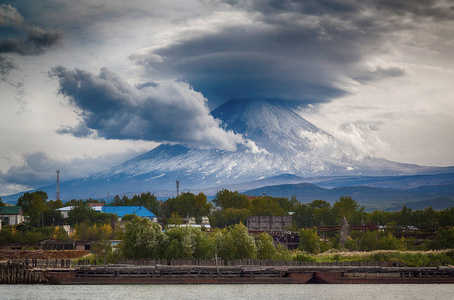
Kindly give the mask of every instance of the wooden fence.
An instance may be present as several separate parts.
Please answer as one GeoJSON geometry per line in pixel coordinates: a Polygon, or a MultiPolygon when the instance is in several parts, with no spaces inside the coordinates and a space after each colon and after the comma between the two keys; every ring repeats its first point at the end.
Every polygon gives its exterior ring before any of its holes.
{"type": "Polygon", "coordinates": [[[14,262],[8,261],[8,262],[0,264],[0,284],[20,284],[41,283],[45,283],[46,281],[41,270],[38,271],[33,269],[28,265],[24,262],[14,262]]]}
{"type": "MultiPolygon", "coordinates": [[[[127,260],[122,260],[118,261],[118,264],[150,266],[162,265],[177,266],[252,266],[298,266],[309,267],[313,266],[316,267],[323,266],[321,267],[334,266],[344,267],[355,266],[366,266],[389,267],[399,267],[404,266],[403,263],[386,261],[367,261],[363,262],[359,261],[345,262],[311,262],[295,261],[273,260],[244,259],[236,260],[226,260],[218,259],[216,263],[216,259],[206,260],[197,259],[189,260],[185,259],[177,260],[167,260],[163,259],[159,260],[146,260],[142,259],[138,260],[129,259],[127,260]]],[[[427,265],[435,267],[439,265],[446,265],[443,263],[434,262],[427,265]]]]}

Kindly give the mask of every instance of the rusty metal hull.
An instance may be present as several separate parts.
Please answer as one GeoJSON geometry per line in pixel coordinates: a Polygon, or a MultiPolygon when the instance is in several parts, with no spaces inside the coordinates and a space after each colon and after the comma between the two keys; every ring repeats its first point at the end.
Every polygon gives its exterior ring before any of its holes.
{"type": "Polygon", "coordinates": [[[91,266],[77,268],[70,270],[50,270],[44,271],[44,275],[50,284],[296,284],[317,283],[340,284],[390,284],[423,283],[454,283],[454,267],[422,268],[316,268],[307,268],[303,267],[291,268],[253,268],[249,267],[239,268],[224,267],[218,268],[186,267],[174,267],[170,266],[142,268],[124,267],[91,266]]]}
{"type": "Polygon", "coordinates": [[[50,284],[127,284],[303,284],[313,279],[313,273],[304,273],[286,277],[247,277],[235,276],[229,277],[225,276],[202,277],[181,275],[157,277],[149,276],[139,276],[129,275],[114,277],[95,276],[85,277],[76,277],[74,272],[46,272],[45,276],[50,284]]]}

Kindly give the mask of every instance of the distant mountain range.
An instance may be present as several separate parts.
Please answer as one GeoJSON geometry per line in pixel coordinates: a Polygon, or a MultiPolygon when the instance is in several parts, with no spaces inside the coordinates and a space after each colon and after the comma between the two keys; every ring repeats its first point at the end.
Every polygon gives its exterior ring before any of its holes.
{"type": "MultiPolygon", "coordinates": [[[[438,176],[431,176],[430,181],[434,183],[433,185],[423,185],[411,188],[391,188],[364,186],[346,186],[330,188],[324,188],[310,183],[282,184],[262,187],[245,191],[244,194],[249,195],[261,195],[265,194],[270,196],[290,198],[292,196],[296,196],[298,200],[304,203],[311,202],[316,199],[321,199],[330,202],[334,202],[342,196],[350,196],[358,202],[365,206],[367,210],[384,209],[401,209],[403,205],[420,208],[430,206],[440,208],[446,208],[453,204],[454,198],[454,174],[445,174],[438,176]],[[438,178],[439,180],[438,184],[435,184],[438,178]]],[[[381,182],[387,186],[391,183],[389,178],[381,182]]],[[[374,184],[379,186],[380,178],[374,178],[378,180],[374,184]]],[[[396,185],[400,178],[396,177],[397,182],[391,185],[396,185]]],[[[407,181],[411,179],[411,177],[407,177],[407,181]]],[[[414,178],[417,180],[422,178],[414,178]]]]}
{"type": "MultiPolygon", "coordinates": [[[[413,176],[420,174],[431,174],[454,173],[454,168],[426,167],[389,161],[384,159],[367,157],[359,160],[350,159],[336,142],[335,138],[304,119],[287,107],[278,102],[255,100],[233,101],[225,103],[212,112],[213,117],[219,120],[224,128],[240,134],[258,147],[259,151],[253,151],[245,145],[241,145],[234,151],[211,149],[196,149],[178,145],[163,144],[144,154],[110,169],[84,178],[60,183],[61,198],[65,200],[76,198],[106,198],[108,194],[131,194],[149,191],[163,197],[175,196],[175,181],[180,180],[180,189],[193,192],[202,191],[212,195],[222,188],[234,189],[244,191],[268,185],[286,184],[307,182],[313,184],[300,186],[315,193],[320,192],[315,198],[323,198],[327,194],[324,188],[356,185],[385,188],[413,188],[431,183],[434,178],[413,176]],[[328,145],[329,151],[318,146],[321,140],[328,145]]],[[[52,199],[56,189],[55,184],[37,189],[47,192],[52,199]]],[[[1,197],[7,201],[16,201],[20,194],[1,197]]],[[[303,199],[308,199],[303,192],[296,191],[303,199]]],[[[436,179],[438,185],[444,175],[436,179]]],[[[288,190],[296,188],[288,186],[288,190]]]]}

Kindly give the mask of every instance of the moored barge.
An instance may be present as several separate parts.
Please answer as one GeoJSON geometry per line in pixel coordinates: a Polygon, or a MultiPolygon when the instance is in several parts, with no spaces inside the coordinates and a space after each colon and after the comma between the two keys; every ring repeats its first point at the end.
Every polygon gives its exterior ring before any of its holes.
{"type": "Polygon", "coordinates": [[[170,266],[166,265],[146,266],[107,265],[109,266],[79,266],[69,269],[58,269],[44,270],[44,276],[50,284],[302,284],[311,283],[346,284],[363,284],[430,283],[454,283],[454,267],[449,266],[427,267],[378,267],[370,266],[362,267],[314,266],[282,267],[247,266],[224,266],[220,267],[204,266],[170,266]]]}

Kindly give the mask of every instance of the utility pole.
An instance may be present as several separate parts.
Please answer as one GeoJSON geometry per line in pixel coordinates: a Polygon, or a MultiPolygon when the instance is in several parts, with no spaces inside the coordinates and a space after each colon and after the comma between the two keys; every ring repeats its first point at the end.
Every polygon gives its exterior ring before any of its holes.
{"type": "Polygon", "coordinates": [[[177,197],[179,197],[179,180],[176,180],[176,185],[177,193],[177,197]]]}
{"type": "Polygon", "coordinates": [[[56,191],[56,200],[59,200],[60,198],[60,194],[59,179],[60,170],[56,170],[57,176],[56,191]]]}

